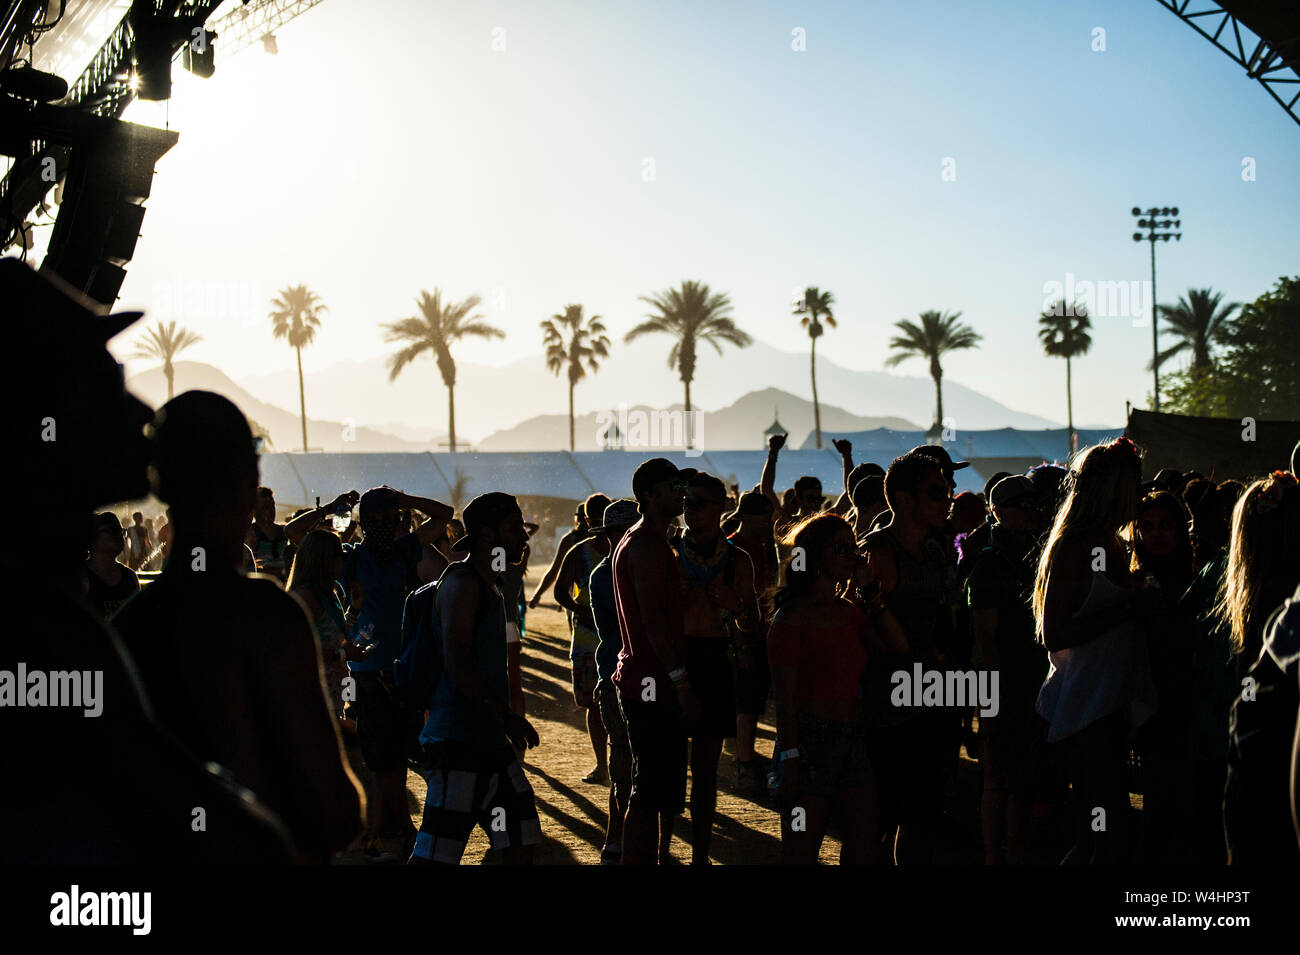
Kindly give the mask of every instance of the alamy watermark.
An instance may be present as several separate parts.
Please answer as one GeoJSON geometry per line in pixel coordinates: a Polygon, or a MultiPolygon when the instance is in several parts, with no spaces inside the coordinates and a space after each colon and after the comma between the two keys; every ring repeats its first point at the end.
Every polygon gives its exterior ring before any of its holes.
{"type": "Polygon", "coordinates": [[[704,431],[704,413],[695,409],[689,413],[681,409],[664,410],[658,409],[629,409],[626,404],[621,404],[617,411],[602,411],[597,413],[596,443],[603,448],[643,448],[648,449],[683,448],[687,457],[699,457],[702,453],[700,447],[704,431]]]}
{"type": "Polygon", "coordinates": [[[999,711],[999,672],[995,670],[924,670],[920,662],[915,662],[911,671],[897,670],[890,676],[893,687],[890,697],[892,706],[903,708],[918,707],[954,707],[959,708],[979,706],[979,715],[988,718],[996,717],[999,711]]]}
{"type": "Polygon", "coordinates": [[[16,671],[0,670],[0,707],[56,707],[83,708],[85,717],[93,718],[101,716],[103,709],[102,689],[103,671],[56,671],[28,670],[26,663],[19,661],[16,671]]]}
{"type": "Polygon", "coordinates": [[[1147,280],[1109,281],[1077,280],[1073,272],[1067,272],[1064,283],[1054,280],[1046,281],[1041,288],[1044,296],[1042,311],[1047,314],[1072,316],[1082,314],[1095,318],[1107,318],[1124,317],[1133,319],[1134,327],[1140,327],[1150,320],[1152,296],[1151,283],[1147,280]]]}

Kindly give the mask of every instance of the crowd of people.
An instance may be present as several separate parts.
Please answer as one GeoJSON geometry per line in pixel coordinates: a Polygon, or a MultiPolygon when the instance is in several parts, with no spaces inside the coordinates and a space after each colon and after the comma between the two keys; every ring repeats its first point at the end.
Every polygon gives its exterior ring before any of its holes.
{"type": "MultiPolygon", "coordinates": [[[[33,773],[6,793],[6,861],[147,861],[328,862],[360,838],[367,861],[459,864],[476,825],[507,863],[529,863],[544,835],[526,765],[540,735],[527,718],[521,668],[528,645],[526,613],[549,597],[569,615],[571,682],[594,762],[580,782],[609,789],[602,864],[670,864],[675,817],[689,810],[691,862],[709,864],[723,752],[732,740],[736,786],[779,816],[783,863],[815,864],[833,831],[843,864],[929,864],[940,856],[962,750],[979,765],[982,850],[988,864],[1033,862],[1036,809],[1057,806],[1069,829],[1066,864],[1300,862],[1300,824],[1291,811],[1300,687],[1300,444],[1287,470],[1245,483],[1166,469],[1143,483],[1141,450],[1126,438],[1081,450],[1068,463],[991,476],[982,494],[954,494],[961,467],[940,445],[920,446],[886,464],[853,462],[850,442],[838,441],[844,488],[831,497],[811,475],[779,494],[774,481],[784,436],[773,437],[759,482],[748,490],[658,457],[640,463],[624,498],[588,497],[532,594],[526,597],[530,537],[539,530],[505,490],[478,495],[461,510],[384,486],[339,494],[278,524],[273,490],[260,485],[257,445],[243,413],[221,395],[187,391],[152,412],[128,394],[104,343],[122,324],[93,316],[25,266],[0,263],[5,296],[33,314],[58,315],[66,364],[46,381],[8,395],[39,435],[6,478],[57,515],[7,569],[31,606],[1,668],[104,673],[103,718],[35,707],[13,710],[6,754],[33,773]],[[104,505],[151,495],[167,507],[156,529],[138,511],[127,528],[104,505]],[[406,801],[410,768],[428,782],[418,828],[406,801]],[[119,783],[88,795],[83,779],[110,772],[119,783]],[[762,754],[759,723],[774,712],[775,743],[762,754]]],[[[22,324],[29,348],[49,343],[50,322],[22,324]]]]}

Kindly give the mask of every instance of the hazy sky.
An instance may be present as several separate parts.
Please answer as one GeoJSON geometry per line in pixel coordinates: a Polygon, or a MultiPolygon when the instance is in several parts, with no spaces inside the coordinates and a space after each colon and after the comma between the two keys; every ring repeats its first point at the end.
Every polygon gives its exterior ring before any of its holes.
{"type": "MultiPolygon", "coordinates": [[[[1294,224],[1300,217],[1300,127],[1243,71],[1153,0],[868,3],[422,2],[408,0],[327,0],[278,32],[278,56],[251,47],[202,82],[177,69],[171,104],[134,104],[125,118],[178,128],[181,142],[162,161],[121,303],[179,319],[206,339],[184,357],[213,363],[233,377],[293,366],[293,351],[270,337],[266,303],[278,287],[305,281],[331,306],[324,328],[303,361],[316,367],[387,351],[377,324],[412,314],[419,289],[483,295],[488,316],[509,333],[505,343],[461,345],[458,358],[496,363],[541,351],[538,322],[573,301],[603,315],[619,339],[646,311],[636,297],[694,277],[731,294],[739,325],[782,350],[806,350],[807,336],[789,315],[791,290],[810,284],[835,292],[839,325],[824,341],[825,351],[850,368],[880,369],[893,322],[928,308],[956,310],[985,337],[982,350],[949,356],[945,373],[1014,407],[1064,419],[1064,362],[1043,357],[1034,333],[1047,282],[1147,280],[1148,245],[1133,243],[1131,205],[1178,204],[1184,238],[1158,247],[1160,300],[1206,284],[1246,302],[1300,267],[1294,224]],[[1253,157],[1256,181],[1243,181],[1243,158],[1253,157]],[[1105,52],[1093,51],[1096,27],[1104,29],[1105,52]]],[[[1125,399],[1141,402],[1149,389],[1150,330],[1126,316],[1094,316],[1093,351],[1074,367],[1076,422],[1121,423],[1125,399]]],[[[851,410],[870,414],[868,395],[851,410]]],[[[926,374],[920,361],[899,372],[926,374]]]]}

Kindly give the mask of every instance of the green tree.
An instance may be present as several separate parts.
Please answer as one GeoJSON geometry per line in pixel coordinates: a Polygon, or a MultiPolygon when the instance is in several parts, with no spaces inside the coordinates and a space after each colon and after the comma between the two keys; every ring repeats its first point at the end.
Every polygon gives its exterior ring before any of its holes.
{"type": "Polygon", "coordinates": [[[1155,359],[1147,364],[1147,370],[1152,370],[1153,364],[1163,365],[1169,359],[1189,350],[1192,355],[1191,367],[1198,374],[1208,371],[1213,364],[1211,350],[1213,345],[1222,344],[1224,331],[1231,315],[1240,307],[1240,303],[1229,303],[1219,306],[1223,295],[1207,289],[1189,289],[1186,298],[1180,297],[1176,305],[1159,305],[1158,310],[1163,322],[1159,333],[1178,338],[1174,344],[1160,352],[1155,359]]]}
{"type": "Polygon", "coordinates": [[[1237,315],[1224,323],[1217,338],[1223,350],[1206,371],[1192,367],[1162,379],[1162,396],[1170,396],[1169,409],[1177,413],[1290,420],[1300,418],[1300,334],[1300,277],[1280,277],[1274,288],[1242,307],[1237,315]]]}
{"type": "Polygon", "coordinates": [[[442,303],[440,290],[436,286],[432,295],[422,290],[417,300],[420,315],[381,325],[387,342],[404,342],[408,344],[389,358],[390,381],[394,381],[405,366],[427,351],[434,355],[449,398],[449,439],[451,451],[455,453],[457,446],[455,423],[454,389],[456,382],[456,367],[450,349],[455,342],[469,336],[487,339],[503,339],[506,333],[484,322],[481,315],[469,314],[482,303],[478,295],[473,295],[457,303],[442,303]]]}
{"type": "Polygon", "coordinates": [[[136,342],[136,349],[131,358],[161,361],[168,390],[168,401],[174,397],[174,369],[173,360],[178,353],[202,340],[198,334],[177,325],[175,321],[164,324],[160,320],[155,327],[146,330],[142,338],[136,342]]]}
{"type": "Polygon", "coordinates": [[[820,423],[820,412],[816,380],[816,341],[825,332],[820,320],[824,319],[827,325],[834,328],[836,323],[832,310],[834,299],[831,292],[822,292],[816,287],[805,288],[803,299],[795,305],[793,312],[794,316],[801,316],[801,326],[807,329],[811,343],[811,384],[814,408],[816,445],[817,449],[822,449],[822,433],[820,423]]]}
{"type": "Polygon", "coordinates": [[[272,302],[273,309],[269,316],[273,324],[273,336],[277,339],[282,339],[295,349],[300,393],[300,412],[302,435],[302,448],[305,453],[308,449],[308,442],[305,409],[305,392],[301,358],[301,349],[313,343],[320,321],[320,314],[328,309],[316,294],[304,285],[295,285],[282,290],[272,302]]]}
{"type": "Polygon", "coordinates": [[[1086,353],[1091,345],[1090,329],[1091,325],[1085,306],[1076,304],[1070,308],[1062,299],[1040,315],[1038,336],[1047,356],[1065,358],[1067,374],[1067,415],[1071,453],[1075,447],[1075,436],[1072,412],[1072,358],[1086,353]]]}
{"type": "Polygon", "coordinates": [[[652,295],[638,297],[654,309],[647,319],[625,334],[625,341],[630,342],[644,335],[655,333],[667,334],[676,339],[668,355],[668,367],[679,372],[680,379],[684,384],[688,442],[691,405],[690,389],[696,370],[698,341],[708,342],[722,355],[722,341],[744,348],[752,343],[751,337],[735,325],[731,314],[732,306],[728,296],[722,293],[712,293],[707,285],[693,280],[684,280],[679,288],[671,288],[652,295]]]}
{"type": "Polygon", "coordinates": [[[566,305],[563,313],[557,313],[541,323],[546,363],[549,370],[556,375],[567,368],[569,408],[570,451],[575,450],[575,429],[574,390],[577,384],[589,373],[597,373],[600,360],[608,357],[610,343],[601,316],[596,315],[584,320],[583,306],[579,304],[566,305]]]}
{"type": "Polygon", "coordinates": [[[894,367],[911,358],[918,357],[928,361],[930,373],[936,388],[936,418],[933,428],[937,431],[943,428],[942,373],[941,357],[948,352],[976,347],[982,337],[968,326],[958,322],[961,312],[951,313],[929,310],[919,314],[920,325],[905,319],[894,324],[903,333],[891,339],[889,347],[897,351],[886,360],[886,367],[894,367]]]}

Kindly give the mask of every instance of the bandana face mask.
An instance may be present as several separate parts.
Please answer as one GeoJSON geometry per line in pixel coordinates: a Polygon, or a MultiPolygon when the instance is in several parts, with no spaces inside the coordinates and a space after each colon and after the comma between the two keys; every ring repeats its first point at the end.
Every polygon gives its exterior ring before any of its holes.
{"type": "Polygon", "coordinates": [[[360,518],[360,524],[364,534],[364,542],[378,563],[385,563],[392,554],[394,544],[394,537],[398,524],[399,516],[396,511],[388,511],[365,515],[360,518]]]}

